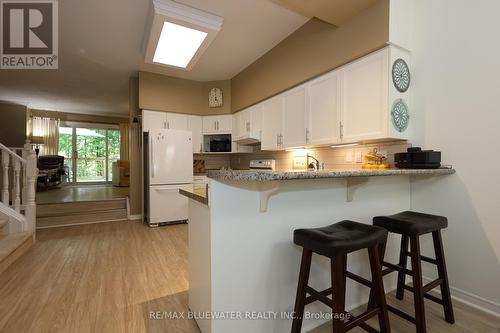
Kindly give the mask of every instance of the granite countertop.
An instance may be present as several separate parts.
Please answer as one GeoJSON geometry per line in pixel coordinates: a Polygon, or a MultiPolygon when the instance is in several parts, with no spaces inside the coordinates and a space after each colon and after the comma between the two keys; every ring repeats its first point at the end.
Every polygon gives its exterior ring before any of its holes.
{"type": "Polygon", "coordinates": [[[203,204],[208,205],[208,195],[206,186],[201,188],[195,188],[191,190],[182,189],[178,189],[180,194],[197,201],[203,204]]]}
{"type": "Polygon", "coordinates": [[[284,180],[307,179],[337,178],[360,177],[384,176],[407,175],[445,175],[455,173],[455,169],[445,168],[438,169],[389,169],[381,170],[359,169],[347,169],[312,171],[274,171],[252,170],[212,170],[208,171],[208,177],[213,179],[220,180],[247,181],[259,181],[257,182],[284,180]]]}

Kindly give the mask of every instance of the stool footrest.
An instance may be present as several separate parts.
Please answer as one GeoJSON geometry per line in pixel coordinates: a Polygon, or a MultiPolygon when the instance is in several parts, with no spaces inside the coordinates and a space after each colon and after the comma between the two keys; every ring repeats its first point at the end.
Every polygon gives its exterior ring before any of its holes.
{"type": "Polygon", "coordinates": [[[326,296],[331,295],[332,295],[333,289],[329,288],[320,292],[316,290],[309,286],[304,287],[306,291],[310,296],[306,297],[305,302],[306,305],[311,303],[315,301],[319,301],[332,308],[333,302],[331,299],[326,296]]]}
{"type": "MultiPolygon", "coordinates": [[[[421,255],[420,257],[422,261],[423,261],[436,265],[438,264],[436,259],[431,258],[426,256],[421,255]]],[[[410,256],[411,258],[411,254],[410,252],[406,252],[406,256],[410,256]]]]}
{"type": "MultiPolygon", "coordinates": [[[[432,301],[441,305],[443,305],[443,300],[435,296],[428,294],[428,292],[425,292],[423,296],[428,299],[432,301]]],[[[409,292],[414,292],[414,288],[413,287],[408,285],[404,285],[403,288],[406,290],[411,291],[409,292]]]]}
{"type": "Polygon", "coordinates": [[[352,316],[352,319],[348,321],[345,325],[345,330],[347,331],[355,327],[356,327],[378,314],[380,310],[379,308],[375,308],[367,311],[356,317],[352,316]]]}
{"type": "Polygon", "coordinates": [[[394,271],[403,272],[408,275],[412,275],[413,274],[412,271],[399,265],[397,265],[384,261],[383,264],[383,266],[389,267],[388,268],[383,270],[383,275],[387,275],[388,274],[394,272],[394,271]]]}
{"type": "Polygon", "coordinates": [[[388,310],[391,312],[392,312],[402,318],[414,324],[416,323],[416,319],[410,315],[390,305],[387,305],[388,310]]]}
{"type": "Polygon", "coordinates": [[[353,273],[348,271],[346,271],[346,276],[351,279],[370,288],[372,287],[372,281],[371,281],[353,273]]]}

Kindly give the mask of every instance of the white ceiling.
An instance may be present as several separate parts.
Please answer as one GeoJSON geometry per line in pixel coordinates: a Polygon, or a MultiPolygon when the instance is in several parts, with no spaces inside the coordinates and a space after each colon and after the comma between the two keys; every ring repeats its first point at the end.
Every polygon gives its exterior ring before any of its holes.
{"type": "Polygon", "coordinates": [[[183,3],[212,13],[224,17],[224,25],[216,38],[192,70],[188,72],[181,70],[169,69],[144,63],[143,41],[147,24],[150,0],[59,0],[59,23],[60,27],[59,70],[0,70],[0,100],[28,105],[33,108],[70,112],[104,114],[128,114],[129,78],[141,70],[196,80],[207,81],[229,79],[257,59],[306,22],[307,18],[277,5],[269,0],[177,0],[183,3]]]}

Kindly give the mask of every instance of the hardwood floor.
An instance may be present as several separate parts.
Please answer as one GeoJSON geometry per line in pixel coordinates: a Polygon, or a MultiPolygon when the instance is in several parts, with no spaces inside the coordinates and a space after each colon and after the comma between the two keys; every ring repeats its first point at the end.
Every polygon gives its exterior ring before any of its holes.
{"type": "MultiPolygon", "coordinates": [[[[178,319],[150,319],[150,312],[187,311],[187,225],[176,225],[151,229],[137,222],[124,221],[107,223],[48,229],[37,231],[37,242],[32,249],[3,272],[0,276],[0,332],[14,333],[33,332],[69,333],[74,332],[158,332],[175,333],[179,332],[200,333],[194,321],[178,319]]],[[[452,326],[443,321],[441,309],[431,302],[426,302],[428,333],[474,333],[479,332],[500,333],[500,320],[455,302],[456,324],[452,326]]],[[[414,327],[391,314],[392,333],[414,333],[414,327]]],[[[411,308],[411,300],[408,293],[400,304],[404,308],[411,308]]],[[[332,332],[330,326],[326,324],[312,333],[332,332]]],[[[394,299],[390,296],[390,302],[395,303],[394,299]]],[[[363,332],[358,329],[350,332],[363,332]]]]}
{"type": "Polygon", "coordinates": [[[59,188],[50,189],[42,191],[36,193],[36,198],[37,204],[70,202],[81,201],[107,200],[109,199],[124,198],[129,195],[129,187],[116,187],[107,183],[106,185],[86,185],[66,186],[62,186],[59,188]]]}
{"type": "Polygon", "coordinates": [[[199,332],[195,322],[186,320],[159,320],[149,319],[149,311],[187,311],[187,225],[177,225],[151,229],[137,222],[125,221],[41,230],[37,232],[37,242],[31,250],[0,275],[0,332],[192,332],[199,332]]]}

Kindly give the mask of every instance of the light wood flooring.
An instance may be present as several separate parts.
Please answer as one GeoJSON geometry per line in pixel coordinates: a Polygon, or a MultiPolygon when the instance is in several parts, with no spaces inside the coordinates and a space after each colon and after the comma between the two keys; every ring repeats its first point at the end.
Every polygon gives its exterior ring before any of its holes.
{"type": "Polygon", "coordinates": [[[126,198],[129,194],[129,187],[116,187],[107,183],[106,185],[86,185],[64,186],[57,188],[49,189],[42,191],[36,193],[36,200],[37,204],[52,203],[74,202],[77,201],[87,201],[106,200],[120,198],[126,198]]]}
{"type": "MultiPolygon", "coordinates": [[[[177,225],[151,229],[137,222],[117,222],[37,230],[37,241],[33,248],[0,275],[0,332],[12,333],[37,332],[65,333],[80,332],[156,332],[175,333],[179,332],[200,333],[194,321],[184,320],[161,320],[149,319],[150,311],[187,311],[187,225],[177,225]]],[[[451,326],[444,322],[440,309],[430,302],[426,303],[429,333],[453,333],[500,332],[500,320],[481,313],[455,302],[456,325],[451,326]]],[[[392,333],[413,333],[415,329],[405,322],[391,315],[392,333]]],[[[330,332],[328,324],[318,329],[314,333],[330,332]]],[[[410,298],[408,294],[401,306],[411,307],[410,298]]]]}

